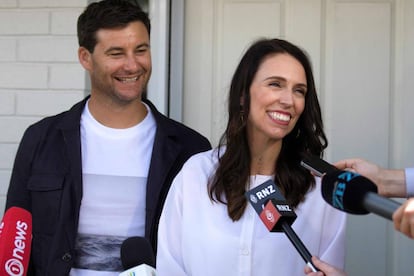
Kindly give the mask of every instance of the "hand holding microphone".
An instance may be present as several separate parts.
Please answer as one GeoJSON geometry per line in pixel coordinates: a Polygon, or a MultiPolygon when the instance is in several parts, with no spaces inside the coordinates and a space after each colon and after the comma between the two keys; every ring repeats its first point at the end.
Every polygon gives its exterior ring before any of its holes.
{"type": "Polygon", "coordinates": [[[270,232],[284,232],[311,270],[316,272],[318,270],[311,261],[312,256],[308,250],[292,228],[291,225],[295,220],[297,216],[288,204],[276,185],[272,180],[268,180],[260,185],[246,192],[245,195],[247,199],[253,207],[258,215],[270,232]]]}
{"type": "Polygon", "coordinates": [[[304,271],[307,276],[347,276],[346,272],[327,263],[314,256],[313,255],[312,260],[314,264],[322,271],[316,272],[311,271],[309,267],[305,267],[304,271]]]}
{"type": "Polygon", "coordinates": [[[410,238],[414,239],[414,198],[410,198],[405,202],[403,204],[393,215],[394,226],[397,230],[401,232],[410,238]]]}
{"type": "Polygon", "coordinates": [[[367,178],[351,171],[341,171],[332,165],[317,157],[313,156],[309,156],[304,158],[301,164],[315,174],[322,177],[322,195],[326,202],[338,209],[351,214],[367,214],[371,212],[387,219],[392,220],[392,215],[402,204],[377,194],[377,186],[367,178]]]}

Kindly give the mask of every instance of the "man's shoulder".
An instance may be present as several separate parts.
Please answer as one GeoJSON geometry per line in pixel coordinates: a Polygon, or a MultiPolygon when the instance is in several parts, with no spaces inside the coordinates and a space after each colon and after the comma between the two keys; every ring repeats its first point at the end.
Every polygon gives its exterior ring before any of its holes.
{"type": "MultiPolygon", "coordinates": [[[[166,117],[166,120],[164,125],[159,127],[165,127],[168,129],[165,129],[168,133],[173,135],[174,136],[176,140],[182,141],[184,143],[195,143],[203,145],[203,149],[210,149],[211,145],[208,139],[200,133],[194,129],[190,128],[192,127],[187,126],[182,123],[166,117]]],[[[187,145],[190,146],[192,145],[187,145]]]]}
{"type": "Polygon", "coordinates": [[[182,136],[192,135],[196,136],[200,136],[205,137],[196,130],[188,126],[183,123],[177,121],[173,119],[166,117],[165,116],[166,122],[164,123],[168,124],[171,129],[173,129],[177,130],[178,133],[184,135],[182,136]]]}
{"type": "Polygon", "coordinates": [[[174,136],[180,140],[189,141],[195,140],[207,144],[210,149],[211,145],[207,138],[200,133],[194,129],[184,124],[166,116],[159,112],[155,107],[147,98],[144,102],[150,106],[152,112],[156,122],[158,128],[162,131],[168,135],[174,136]]]}
{"type": "Polygon", "coordinates": [[[53,115],[47,116],[34,123],[27,128],[27,131],[47,131],[48,129],[55,128],[63,124],[63,126],[68,125],[79,125],[80,117],[84,104],[84,100],[79,102],[74,105],[69,109],[53,115]]]}

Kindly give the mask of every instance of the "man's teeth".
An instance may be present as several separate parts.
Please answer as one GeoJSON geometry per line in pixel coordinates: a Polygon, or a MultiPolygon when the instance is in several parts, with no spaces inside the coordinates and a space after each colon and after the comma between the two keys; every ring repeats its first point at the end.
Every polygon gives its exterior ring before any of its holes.
{"type": "Polygon", "coordinates": [[[125,83],[134,82],[138,79],[138,77],[134,77],[128,78],[124,77],[126,78],[118,78],[120,81],[125,83]]]}
{"type": "Polygon", "coordinates": [[[278,113],[272,112],[273,113],[269,113],[272,118],[276,120],[285,121],[286,121],[286,122],[290,120],[290,115],[278,113]]]}

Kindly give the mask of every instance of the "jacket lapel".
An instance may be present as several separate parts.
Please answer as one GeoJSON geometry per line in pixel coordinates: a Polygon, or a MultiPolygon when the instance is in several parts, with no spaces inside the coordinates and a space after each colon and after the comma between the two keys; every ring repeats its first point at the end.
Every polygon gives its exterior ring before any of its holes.
{"type": "Polygon", "coordinates": [[[169,121],[165,116],[158,112],[154,106],[149,101],[145,100],[145,103],[150,107],[156,121],[157,127],[149,171],[147,182],[146,203],[146,236],[149,237],[153,226],[154,217],[161,207],[163,194],[167,192],[169,187],[166,183],[172,180],[170,175],[183,146],[175,142],[175,136],[177,136],[176,129],[172,127],[169,121]]]}
{"type": "MultiPolygon", "coordinates": [[[[80,125],[80,118],[85,105],[89,97],[86,97],[84,100],[76,104],[68,111],[58,127],[61,129],[62,133],[67,160],[66,161],[69,167],[69,173],[70,177],[73,181],[70,188],[71,189],[70,193],[66,193],[72,198],[69,199],[75,206],[75,210],[79,211],[82,195],[82,165],[81,148],[80,125]]],[[[77,228],[79,212],[73,213],[77,228]]]]}

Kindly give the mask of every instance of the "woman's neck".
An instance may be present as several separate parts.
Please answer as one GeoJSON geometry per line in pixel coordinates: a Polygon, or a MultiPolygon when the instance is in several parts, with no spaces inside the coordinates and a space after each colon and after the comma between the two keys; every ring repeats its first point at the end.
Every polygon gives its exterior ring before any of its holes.
{"type": "Polygon", "coordinates": [[[282,144],[280,140],[276,142],[251,146],[251,154],[250,175],[275,175],[275,165],[280,153],[282,144]]]}

